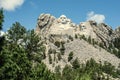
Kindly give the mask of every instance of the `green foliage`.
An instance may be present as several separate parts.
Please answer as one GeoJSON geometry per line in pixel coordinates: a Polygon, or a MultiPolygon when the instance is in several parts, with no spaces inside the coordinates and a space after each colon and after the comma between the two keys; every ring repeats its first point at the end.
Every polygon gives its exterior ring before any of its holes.
{"type": "Polygon", "coordinates": [[[61,69],[60,65],[59,65],[55,67],[55,79],[57,80],[61,80],[61,69]]]}
{"type": "Polygon", "coordinates": [[[81,38],[79,39],[82,39],[86,41],[90,44],[92,44],[94,47],[94,45],[98,45],[100,48],[101,46],[100,50],[101,48],[105,49],[119,58],[120,58],[120,38],[115,38],[113,42],[108,44],[110,45],[108,47],[104,47],[107,45],[105,43],[101,42],[98,44],[98,42],[93,39],[89,36],[88,39],[83,35],[79,37],[81,38]]]}
{"type": "MultiPolygon", "coordinates": [[[[59,80],[109,80],[109,76],[108,75],[106,79],[105,77],[106,76],[102,74],[104,73],[108,73],[107,74],[112,76],[113,77],[119,77],[120,76],[119,71],[120,70],[117,70],[109,63],[106,64],[106,62],[103,66],[100,62],[100,64],[96,63],[94,59],[91,59],[87,61],[86,64],[82,64],[80,65],[79,63],[79,66],[77,68],[66,65],[62,72],[62,79],[59,80]]],[[[78,60],[74,61],[77,62],[77,61],[78,60]]]]}
{"type": "Polygon", "coordinates": [[[42,63],[31,63],[33,62],[29,60],[28,53],[26,53],[25,49],[18,46],[14,45],[14,48],[11,50],[10,51],[10,46],[5,46],[3,51],[1,52],[0,56],[3,57],[3,61],[0,66],[0,79],[5,80],[48,80],[46,79],[50,80],[54,80],[54,75],[48,70],[47,70],[46,66],[42,63]]]}
{"type": "Polygon", "coordinates": [[[17,23],[14,23],[10,29],[8,31],[8,35],[7,36],[8,38],[11,42],[16,44],[17,43],[19,39],[23,39],[25,37],[26,33],[26,28],[25,30],[24,26],[22,26],[19,22],[15,22],[17,23]]]}
{"type": "Polygon", "coordinates": [[[105,48],[104,47],[103,43],[99,43],[99,45],[101,48],[105,48]]]}
{"type": "Polygon", "coordinates": [[[80,67],[80,64],[77,57],[72,63],[73,68],[76,69],[80,67]]]}
{"type": "Polygon", "coordinates": [[[110,74],[110,75],[114,74],[115,68],[115,67],[110,64],[111,63],[105,62],[102,68],[102,70],[106,73],[110,74]]]}
{"type": "Polygon", "coordinates": [[[59,64],[58,66],[55,67],[55,73],[60,74],[58,75],[62,74],[60,72],[61,68],[59,64]]]}
{"type": "Polygon", "coordinates": [[[25,39],[25,45],[26,43],[25,48],[27,53],[29,53],[28,56],[30,60],[34,60],[35,59],[34,56],[36,56],[40,59],[42,60],[42,59],[46,57],[45,52],[45,45],[44,47],[42,42],[40,42],[40,37],[39,36],[35,34],[34,30],[30,30],[32,31],[27,31],[25,39]]]}
{"type": "Polygon", "coordinates": [[[17,80],[24,79],[28,79],[28,75],[29,77],[31,72],[31,66],[32,68],[31,64],[32,64],[28,59],[27,54],[24,49],[18,46],[15,45],[9,44],[11,45],[7,45],[5,45],[3,50],[0,55],[2,58],[3,56],[3,61],[1,66],[0,69],[0,74],[2,74],[0,77],[2,79],[12,79],[17,80]],[[12,45],[13,46],[12,50],[10,47],[12,46],[9,46],[12,45]]]}
{"type": "Polygon", "coordinates": [[[86,41],[88,39],[84,36],[86,35],[81,35],[80,38],[86,41]]]}
{"type": "Polygon", "coordinates": [[[78,39],[78,35],[76,33],[75,35],[75,39],[78,39]]]}
{"type": "Polygon", "coordinates": [[[110,49],[113,49],[113,52],[111,53],[115,54],[119,59],[120,57],[120,38],[115,38],[113,42],[114,46],[115,47],[110,47],[110,49]],[[115,51],[117,50],[113,48],[117,48],[119,50],[115,51]]]}
{"type": "Polygon", "coordinates": [[[70,52],[68,58],[68,62],[72,60],[73,58],[73,52],[70,52]]]}
{"type": "Polygon", "coordinates": [[[92,43],[91,40],[92,40],[90,35],[88,38],[88,42],[91,44],[92,43]]]}
{"type": "Polygon", "coordinates": [[[117,55],[119,59],[120,57],[120,50],[118,50],[118,55],[117,55]]]}
{"type": "MultiPolygon", "coordinates": [[[[3,9],[0,9],[0,30],[2,30],[3,22],[4,22],[4,18],[3,9]]],[[[2,47],[4,44],[4,37],[0,37],[0,53],[2,49],[2,47]]]]}
{"type": "Polygon", "coordinates": [[[118,55],[118,51],[114,48],[112,53],[116,55],[118,55]]]}
{"type": "Polygon", "coordinates": [[[61,44],[61,46],[60,51],[63,56],[65,52],[65,48],[64,44],[61,44]]]}
{"type": "Polygon", "coordinates": [[[91,58],[90,60],[86,62],[86,69],[91,68],[97,68],[98,65],[97,64],[94,59],[91,58]]]}
{"type": "Polygon", "coordinates": [[[55,47],[56,45],[59,49],[60,45],[60,43],[61,42],[57,41],[53,44],[55,44],[55,47]]]}
{"type": "Polygon", "coordinates": [[[5,39],[4,35],[3,37],[0,37],[0,53],[2,51],[5,39]]]}
{"type": "Polygon", "coordinates": [[[7,36],[8,38],[9,39],[4,41],[4,45],[2,51],[0,53],[0,79],[3,80],[55,80],[55,78],[54,74],[49,71],[43,63],[41,63],[42,58],[43,60],[42,56],[45,50],[45,48],[42,43],[41,41],[40,43],[40,39],[34,32],[34,30],[28,31],[19,23],[15,23],[8,31],[8,35],[7,36]],[[18,40],[21,39],[21,37],[23,41],[19,43],[24,43],[24,45],[18,44],[18,40]]]}
{"type": "Polygon", "coordinates": [[[90,75],[88,74],[83,74],[85,75],[81,76],[79,80],[92,80],[90,75]]]}
{"type": "Polygon", "coordinates": [[[72,66],[66,65],[63,70],[62,75],[62,79],[60,80],[74,80],[74,75],[72,74],[73,70],[71,67],[72,66]]]}
{"type": "Polygon", "coordinates": [[[113,42],[114,46],[120,50],[120,38],[115,38],[115,40],[113,42]]]}
{"type": "Polygon", "coordinates": [[[48,51],[48,54],[52,54],[53,52],[54,51],[50,48],[48,51]]]}
{"type": "Polygon", "coordinates": [[[71,36],[69,36],[69,38],[72,42],[73,41],[73,37],[71,36]]]}
{"type": "Polygon", "coordinates": [[[3,25],[4,19],[3,9],[0,9],[0,30],[1,30],[3,25]]]}
{"type": "Polygon", "coordinates": [[[49,64],[52,64],[52,58],[50,54],[49,55],[49,64]]]}
{"type": "Polygon", "coordinates": [[[32,73],[31,77],[33,77],[29,80],[55,80],[55,78],[54,74],[49,71],[46,67],[45,64],[41,63],[40,63],[35,66],[34,67],[33,69],[32,67],[32,73]]]}

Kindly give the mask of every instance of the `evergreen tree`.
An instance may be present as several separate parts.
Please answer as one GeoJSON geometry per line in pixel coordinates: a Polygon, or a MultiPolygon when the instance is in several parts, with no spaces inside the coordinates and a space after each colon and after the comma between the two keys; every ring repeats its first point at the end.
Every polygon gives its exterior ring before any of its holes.
{"type": "Polygon", "coordinates": [[[68,61],[71,61],[69,60],[73,59],[73,52],[70,52],[68,57],[68,61]]]}
{"type": "Polygon", "coordinates": [[[72,66],[66,65],[63,70],[62,75],[62,80],[74,80],[74,76],[73,78],[74,75],[72,74],[73,72],[72,68],[70,67],[72,66]]]}
{"type": "Polygon", "coordinates": [[[91,36],[88,37],[88,41],[91,45],[91,36]]]}
{"type": "MultiPolygon", "coordinates": [[[[0,9],[0,32],[2,30],[3,22],[4,22],[4,18],[3,9],[0,9]]],[[[0,37],[0,52],[1,52],[3,44],[4,44],[4,37],[0,37]]]]}
{"type": "Polygon", "coordinates": [[[61,46],[60,51],[63,56],[65,52],[65,47],[63,43],[61,43],[61,46]]]}
{"type": "Polygon", "coordinates": [[[49,55],[49,64],[52,64],[52,58],[50,54],[49,55]]]}
{"type": "Polygon", "coordinates": [[[7,45],[9,44],[7,42],[6,45],[4,45],[3,49],[0,55],[0,56],[4,57],[2,58],[2,62],[0,66],[0,72],[1,76],[0,74],[0,79],[5,80],[9,80],[7,79],[11,80],[11,79],[15,80],[19,80],[28,79],[29,75],[30,77],[31,71],[31,63],[28,59],[27,54],[24,49],[16,45],[11,44],[7,45]],[[12,45],[12,50],[11,48],[12,45]]]}
{"type": "Polygon", "coordinates": [[[43,63],[41,63],[42,58],[41,56],[43,52],[44,54],[45,49],[42,43],[39,38],[34,32],[33,30],[32,30],[27,33],[26,34],[26,29],[19,23],[15,23],[8,31],[7,40],[5,40],[5,45],[4,43],[3,49],[0,53],[0,79],[3,80],[55,80],[54,74],[49,71],[43,63]],[[21,39],[22,37],[23,41],[19,43],[24,43],[24,46],[21,46],[21,44],[18,44],[19,39],[21,39]],[[29,56],[32,52],[33,55],[29,56]]]}
{"type": "Polygon", "coordinates": [[[73,37],[70,35],[69,34],[69,38],[72,42],[73,41],[73,37]]]}
{"type": "Polygon", "coordinates": [[[76,33],[75,35],[75,39],[78,39],[78,35],[76,33]]]}
{"type": "Polygon", "coordinates": [[[61,44],[59,43],[61,42],[57,41],[54,43],[55,45],[56,46],[59,48],[61,44]]]}
{"type": "Polygon", "coordinates": [[[8,31],[7,37],[10,42],[14,44],[16,44],[20,41],[18,40],[23,40],[26,34],[26,30],[24,26],[22,26],[19,22],[15,22],[12,26],[8,31]]]}
{"type": "Polygon", "coordinates": [[[72,63],[73,68],[76,69],[80,67],[80,65],[77,57],[72,63]]]}
{"type": "Polygon", "coordinates": [[[103,71],[108,74],[113,75],[115,70],[115,67],[111,65],[113,64],[106,62],[104,62],[104,65],[102,67],[102,71],[103,71]]]}
{"type": "Polygon", "coordinates": [[[3,9],[0,9],[0,30],[2,30],[3,22],[4,22],[4,18],[3,9]]]}
{"type": "Polygon", "coordinates": [[[26,48],[25,46],[26,50],[27,54],[28,52],[28,56],[30,60],[40,61],[43,59],[44,57],[45,59],[45,46],[42,45],[44,44],[40,41],[40,37],[39,36],[35,34],[34,30],[30,30],[32,31],[28,31],[25,38],[25,42],[26,48]],[[41,59],[41,60],[40,60],[40,59],[41,59]]]}
{"type": "Polygon", "coordinates": [[[58,53],[57,55],[59,62],[62,58],[62,57],[60,53],[58,53]]]}

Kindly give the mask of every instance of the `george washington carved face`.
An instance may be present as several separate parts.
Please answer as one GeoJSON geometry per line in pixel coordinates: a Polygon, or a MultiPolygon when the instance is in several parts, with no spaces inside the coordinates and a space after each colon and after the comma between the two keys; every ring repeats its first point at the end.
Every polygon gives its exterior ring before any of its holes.
{"type": "Polygon", "coordinates": [[[61,15],[59,19],[58,20],[59,23],[66,24],[71,22],[72,21],[65,16],[66,15],[61,15]]]}

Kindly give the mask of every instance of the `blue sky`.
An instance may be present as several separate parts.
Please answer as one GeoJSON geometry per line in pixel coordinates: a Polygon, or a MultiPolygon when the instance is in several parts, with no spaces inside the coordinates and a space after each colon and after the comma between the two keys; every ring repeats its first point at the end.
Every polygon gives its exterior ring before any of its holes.
{"type": "Polygon", "coordinates": [[[3,27],[5,31],[9,29],[14,22],[19,22],[28,29],[35,29],[37,21],[37,19],[41,13],[49,13],[54,16],[57,17],[58,17],[63,14],[67,16],[69,18],[75,23],[80,24],[78,23],[83,22],[87,20],[87,15],[93,12],[93,18],[96,14],[96,16],[104,16],[104,22],[109,25],[114,29],[118,26],[120,26],[120,7],[119,9],[120,0],[101,0],[103,1],[95,0],[18,0],[16,3],[13,1],[17,1],[15,0],[11,0],[11,3],[9,0],[0,0],[0,4],[4,9],[5,20],[4,25],[3,27]],[[9,1],[8,4],[12,4],[11,5],[2,5],[2,1],[3,2],[6,4],[7,2],[8,1],[9,1]],[[17,2],[20,1],[19,4],[17,2]],[[14,5],[16,6],[13,6],[14,5]]]}

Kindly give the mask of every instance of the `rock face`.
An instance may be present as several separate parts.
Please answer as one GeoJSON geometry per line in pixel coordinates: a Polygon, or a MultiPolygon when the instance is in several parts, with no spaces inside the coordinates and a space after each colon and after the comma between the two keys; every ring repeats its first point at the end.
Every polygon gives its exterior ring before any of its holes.
{"type": "Polygon", "coordinates": [[[115,39],[116,38],[120,37],[120,27],[119,27],[115,29],[114,34],[115,39]]]}
{"type": "Polygon", "coordinates": [[[62,36],[67,37],[69,35],[74,36],[75,30],[74,25],[75,27],[74,23],[71,23],[73,22],[64,15],[61,15],[58,19],[53,16],[49,14],[41,14],[39,18],[38,19],[36,31],[37,34],[41,34],[44,40],[44,38],[50,39],[48,38],[52,35],[56,35],[57,38],[60,38],[60,36],[64,37],[62,36]]]}
{"type": "Polygon", "coordinates": [[[64,15],[61,15],[58,19],[53,16],[49,14],[41,14],[38,19],[37,27],[36,29],[36,33],[40,33],[43,36],[48,38],[48,36],[53,35],[66,35],[75,36],[75,34],[84,35],[88,38],[89,36],[94,39],[96,40],[94,41],[96,41],[103,44],[105,47],[109,47],[109,42],[110,44],[113,39],[114,38],[119,37],[120,35],[119,36],[120,31],[119,28],[114,31],[113,32],[112,28],[104,23],[102,23],[98,24],[94,21],[81,22],[79,25],[75,24],[69,19],[64,15]]]}
{"type": "Polygon", "coordinates": [[[38,21],[36,31],[37,33],[42,32],[47,33],[47,32],[53,23],[56,18],[55,17],[50,15],[51,14],[41,14],[39,18],[38,17],[38,21]]]}
{"type": "Polygon", "coordinates": [[[92,21],[87,21],[89,22],[84,22],[80,23],[80,26],[81,30],[77,33],[80,33],[82,36],[82,34],[86,36],[86,37],[90,37],[89,36],[99,42],[102,42],[106,48],[107,47],[108,47],[110,42],[112,41],[113,35],[113,30],[107,25],[103,23],[97,24],[96,22],[92,21]]]}
{"type": "Polygon", "coordinates": [[[49,68],[52,70],[54,70],[55,66],[61,65],[60,66],[63,68],[66,64],[70,64],[67,59],[69,54],[71,51],[74,52],[74,58],[77,58],[78,56],[79,61],[84,63],[85,61],[90,59],[91,58],[95,59],[97,62],[102,61],[102,62],[107,61],[116,66],[117,67],[120,62],[120,59],[115,56],[104,49],[100,48],[98,45],[94,45],[94,46],[90,44],[84,40],[79,39],[78,36],[82,36],[84,35],[87,39],[90,37],[95,41],[99,43],[102,43],[104,48],[108,48],[112,42],[116,38],[120,38],[120,27],[118,27],[115,31],[109,26],[104,23],[102,23],[98,24],[94,21],[81,22],[79,25],[74,23],[68,18],[64,15],[62,15],[58,18],[56,18],[53,16],[49,14],[41,14],[38,19],[36,30],[36,33],[40,35],[45,43],[46,49],[46,59],[42,61],[47,64],[48,68],[49,68]],[[61,52],[62,49],[64,51],[64,55],[62,56],[60,60],[58,60],[58,53],[62,53],[61,52]],[[49,65],[49,56],[47,55],[51,55],[52,57],[52,61],[53,61],[52,65],[49,65]],[[54,51],[52,52],[56,54],[49,54],[49,50],[50,50],[54,51]]]}

